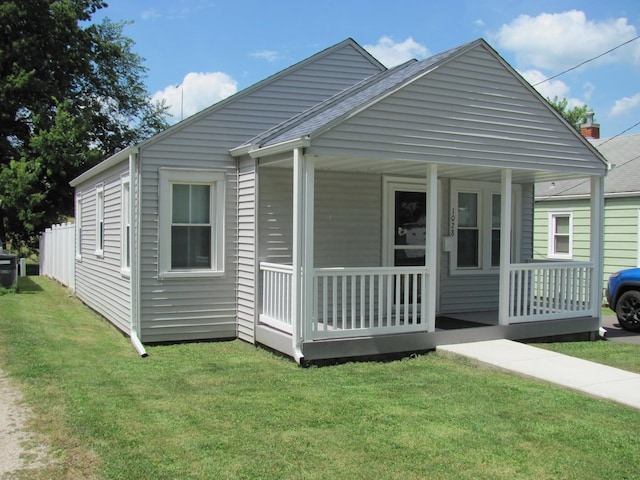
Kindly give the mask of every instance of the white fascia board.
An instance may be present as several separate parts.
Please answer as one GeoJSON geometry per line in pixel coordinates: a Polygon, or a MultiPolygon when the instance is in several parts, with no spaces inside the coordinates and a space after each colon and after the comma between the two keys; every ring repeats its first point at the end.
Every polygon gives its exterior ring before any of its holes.
{"type": "Polygon", "coordinates": [[[229,150],[230,154],[234,157],[248,155],[253,159],[266,157],[290,151],[296,148],[305,148],[309,147],[311,143],[309,137],[303,137],[263,147],[256,145],[245,145],[229,150]]]}
{"type": "Polygon", "coordinates": [[[126,148],[118,152],[90,169],[74,179],[70,181],[70,186],[74,187],[95,176],[124,161],[129,161],[129,156],[133,147],[126,147],[126,148]]]}

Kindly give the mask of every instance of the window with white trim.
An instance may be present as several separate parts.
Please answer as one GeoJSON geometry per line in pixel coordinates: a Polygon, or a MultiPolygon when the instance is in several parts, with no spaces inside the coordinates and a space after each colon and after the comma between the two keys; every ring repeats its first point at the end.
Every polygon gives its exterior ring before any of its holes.
{"type": "Polygon", "coordinates": [[[573,213],[569,211],[564,211],[560,212],[549,212],[549,231],[548,254],[549,258],[566,259],[571,259],[573,254],[572,250],[573,238],[573,213]]]}
{"type": "Polygon", "coordinates": [[[103,256],[104,252],[104,186],[101,184],[96,187],[96,228],[95,235],[96,247],[95,254],[99,256],[103,256]]]}
{"type": "Polygon", "coordinates": [[[161,277],[215,276],[224,274],[224,223],[225,201],[225,172],[206,170],[191,170],[160,168],[160,243],[159,273],[161,277]]]}
{"type": "Polygon", "coordinates": [[[76,193],[75,208],[75,226],[76,234],[75,239],[76,247],[76,259],[81,262],[82,256],[82,193],[76,193]]]}
{"type": "MultiPolygon", "coordinates": [[[[451,229],[450,233],[455,239],[450,258],[450,269],[453,274],[466,273],[487,273],[497,270],[500,264],[501,212],[501,184],[485,182],[472,182],[451,180],[451,216],[450,221],[451,229]]],[[[517,224],[519,206],[520,190],[519,185],[512,185],[513,197],[512,196],[513,225],[517,224]]],[[[512,257],[516,256],[517,239],[516,237],[517,229],[512,229],[512,257]]]]}
{"type": "Polygon", "coordinates": [[[131,258],[130,257],[131,232],[130,211],[130,178],[128,175],[121,178],[121,260],[121,272],[126,275],[130,273],[131,258]]]}

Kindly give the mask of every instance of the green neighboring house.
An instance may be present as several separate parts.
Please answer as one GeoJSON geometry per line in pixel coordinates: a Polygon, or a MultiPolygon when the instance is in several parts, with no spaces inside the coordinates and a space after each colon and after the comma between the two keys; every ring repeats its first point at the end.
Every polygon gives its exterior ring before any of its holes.
{"type": "MultiPolygon", "coordinates": [[[[588,139],[608,160],[611,169],[605,179],[604,251],[603,287],[610,274],[622,269],[640,266],[640,134],[603,139],[588,139]]],[[[582,179],[538,183],[535,188],[534,243],[534,258],[539,259],[580,261],[589,259],[590,230],[589,226],[590,208],[590,189],[589,182],[582,179]]]]}

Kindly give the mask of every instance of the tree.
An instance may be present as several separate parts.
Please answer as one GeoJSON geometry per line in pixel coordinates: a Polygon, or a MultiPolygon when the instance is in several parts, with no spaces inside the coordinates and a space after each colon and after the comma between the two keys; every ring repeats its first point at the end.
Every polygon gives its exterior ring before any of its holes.
{"type": "Polygon", "coordinates": [[[580,131],[580,127],[587,121],[586,113],[588,112],[588,107],[586,104],[582,106],[577,106],[572,109],[567,109],[568,103],[567,97],[561,100],[560,101],[556,95],[553,100],[547,97],[547,101],[578,131],[580,131]]]}
{"type": "Polygon", "coordinates": [[[142,58],[132,51],[133,41],[123,35],[124,24],[105,19],[100,23],[92,23],[92,15],[107,6],[102,0],[5,0],[0,3],[0,243],[10,241],[14,247],[36,247],[38,234],[51,224],[62,221],[73,214],[73,193],[69,181],[120,149],[149,137],[167,127],[164,104],[152,103],[143,81],[146,73],[142,58]]]}

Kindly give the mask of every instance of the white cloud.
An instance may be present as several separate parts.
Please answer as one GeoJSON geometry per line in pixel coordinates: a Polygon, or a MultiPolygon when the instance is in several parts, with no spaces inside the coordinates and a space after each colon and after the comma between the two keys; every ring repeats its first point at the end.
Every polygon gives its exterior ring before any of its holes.
{"type": "Polygon", "coordinates": [[[169,108],[168,112],[176,122],[193,114],[237,92],[237,82],[224,72],[202,73],[191,72],[186,75],[181,84],[167,86],[164,90],[156,92],[152,97],[153,101],[165,100],[169,108]]]}
{"type": "Polygon", "coordinates": [[[364,45],[364,48],[383,64],[388,67],[392,67],[400,64],[413,58],[421,59],[426,57],[430,54],[428,49],[424,46],[415,41],[410,37],[402,42],[397,42],[388,36],[382,36],[375,45],[364,45]]]}
{"type": "MultiPolygon", "coordinates": [[[[589,59],[631,39],[637,35],[635,26],[628,24],[625,17],[600,21],[588,20],[584,12],[577,10],[573,10],[561,13],[544,13],[534,17],[522,14],[510,23],[502,26],[498,32],[488,35],[499,49],[515,51],[517,64],[521,67],[530,67],[542,69],[550,69],[555,71],[570,67],[589,59]]],[[[640,57],[640,46],[633,43],[599,59],[597,62],[637,62],[640,57]]]]}
{"type": "Polygon", "coordinates": [[[140,13],[142,20],[155,20],[161,18],[161,15],[156,8],[150,8],[140,13]]]}
{"type": "Polygon", "coordinates": [[[640,92],[630,97],[625,97],[616,101],[614,105],[608,115],[614,116],[618,116],[623,115],[640,106],[640,92]]]}
{"type": "Polygon", "coordinates": [[[267,60],[268,62],[272,62],[276,61],[279,57],[278,53],[276,51],[268,50],[261,50],[263,51],[258,51],[251,54],[251,56],[267,60]]]}
{"type": "Polygon", "coordinates": [[[478,18],[480,19],[476,19],[473,23],[473,25],[480,27],[484,27],[485,26],[485,22],[482,19],[478,18]]]}

